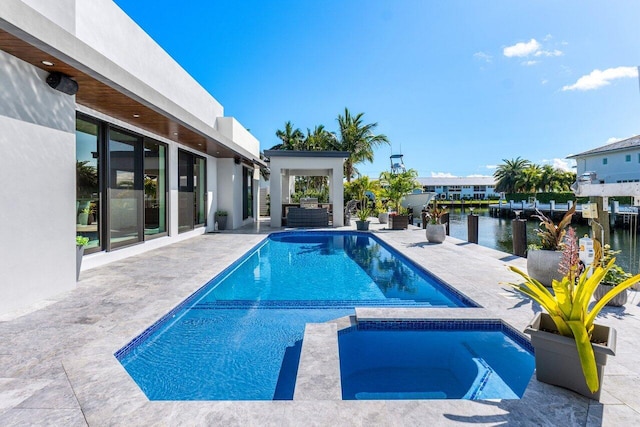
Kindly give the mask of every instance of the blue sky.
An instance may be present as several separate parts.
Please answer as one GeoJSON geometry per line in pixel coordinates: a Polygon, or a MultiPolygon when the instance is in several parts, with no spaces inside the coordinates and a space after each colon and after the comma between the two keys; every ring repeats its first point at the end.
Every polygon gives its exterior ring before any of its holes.
{"type": "Polygon", "coordinates": [[[563,163],[566,156],[640,133],[640,93],[636,67],[640,64],[639,1],[624,1],[404,0],[360,0],[222,1],[192,0],[187,2],[114,0],[124,10],[225,107],[225,115],[235,117],[260,140],[263,151],[278,143],[275,133],[288,120],[304,131],[320,124],[333,131],[337,130],[336,118],[347,106],[352,113],[364,112],[366,122],[378,122],[378,132],[386,134],[393,146],[377,149],[374,163],[356,165],[361,173],[374,177],[389,167],[389,154],[402,152],[406,166],[417,170],[420,176],[449,176],[490,175],[500,161],[520,156],[536,163],[563,163]]]}

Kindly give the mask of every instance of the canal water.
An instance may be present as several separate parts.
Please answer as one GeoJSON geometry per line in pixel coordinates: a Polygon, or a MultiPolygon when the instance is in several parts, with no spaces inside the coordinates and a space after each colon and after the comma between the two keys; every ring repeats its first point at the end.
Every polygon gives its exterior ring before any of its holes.
{"type": "MultiPolygon", "coordinates": [[[[474,214],[479,214],[478,235],[478,244],[509,253],[513,253],[511,218],[496,218],[489,215],[488,209],[475,209],[474,214]]],[[[638,233],[633,233],[627,228],[617,228],[611,230],[611,246],[613,250],[622,250],[616,257],[616,263],[626,271],[635,274],[640,272],[640,248],[638,248],[638,233]]],[[[467,223],[467,217],[470,209],[450,209],[450,235],[461,240],[468,240],[467,223]]],[[[531,217],[527,222],[527,244],[535,243],[539,241],[534,229],[539,228],[539,221],[531,217]]],[[[586,234],[591,235],[591,228],[585,224],[572,223],[571,226],[575,228],[578,237],[582,237],[586,234]]]]}

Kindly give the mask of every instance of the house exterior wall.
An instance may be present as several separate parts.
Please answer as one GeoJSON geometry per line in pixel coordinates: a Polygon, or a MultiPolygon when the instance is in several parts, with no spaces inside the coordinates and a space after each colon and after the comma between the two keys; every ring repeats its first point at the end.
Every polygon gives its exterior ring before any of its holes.
{"type": "Polygon", "coordinates": [[[0,180],[3,184],[0,213],[0,306],[0,314],[16,310],[21,307],[45,300],[75,287],[75,103],[72,97],[50,89],[44,82],[47,73],[0,51],[0,172],[0,180]]]}
{"type": "Polygon", "coordinates": [[[586,172],[596,172],[597,179],[603,183],[635,182],[640,181],[640,147],[633,149],[607,152],[599,154],[581,157],[576,158],[578,177],[586,172]]]}
{"type": "MultiPolygon", "coordinates": [[[[220,204],[233,214],[229,227],[237,227],[254,219],[242,220],[242,164],[235,164],[233,159],[218,159],[84,106],[76,104],[76,98],[51,89],[45,82],[48,73],[0,50],[0,175],[6,191],[0,192],[0,296],[0,316],[40,302],[75,287],[76,251],[74,240],[76,233],[76,112],[163,143],[167,148],[167,234],[156,238],[108,252],[103,251],[84,255],[81,269],[86,270],[204,233],[205,226],[178,234],[178,153],[181,148],[206,158],[207,199],[206,228],[212,230],[214,213],[220,204]]],[[[223,114],[223,107],[141,29],[112,0],[4,0],[0,12],[0,28],[5,29],[96,79],[154,108],[172,120],[178,121],[211,139],[215,140],[247,158],[259,159],[259,142],[238,122],[230,117],[220,119],[229,128],[223,133],[217,129],[218,120],[223,114]]]]}

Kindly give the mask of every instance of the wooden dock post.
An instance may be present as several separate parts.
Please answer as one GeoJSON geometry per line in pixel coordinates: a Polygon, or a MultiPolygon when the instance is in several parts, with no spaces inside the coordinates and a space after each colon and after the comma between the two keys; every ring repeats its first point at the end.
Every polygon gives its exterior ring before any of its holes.
{"type": "Polygon", "coordinates": [[[468,222],[468,242],[478,244],[478,231],[479,215],[471,213],[467,218],[468,222]]]}
{"type": "Polygon", "coordinates": [[[526,257],[527,242],[526,225],[527,220],[523,219],[513,219],[512,222],[512,234],[513,250],[513,254],[522,257],[526,257]]]}

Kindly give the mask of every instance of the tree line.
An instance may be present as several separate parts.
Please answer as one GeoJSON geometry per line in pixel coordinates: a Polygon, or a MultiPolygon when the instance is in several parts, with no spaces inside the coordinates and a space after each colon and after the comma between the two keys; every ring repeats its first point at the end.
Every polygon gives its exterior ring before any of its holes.
{"type": "Polygon", "coordinates": [[[495,192],[514,193],[559,192],[566,191],[570,191],[570,185],[576,181],[576,173],[556,168],[550,165],[539,165],[517,156],[517,158],[508,160],[503,158],[503,163],[499,165],[493,175],[496,180],[495,192]]]}

